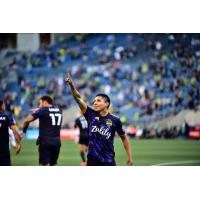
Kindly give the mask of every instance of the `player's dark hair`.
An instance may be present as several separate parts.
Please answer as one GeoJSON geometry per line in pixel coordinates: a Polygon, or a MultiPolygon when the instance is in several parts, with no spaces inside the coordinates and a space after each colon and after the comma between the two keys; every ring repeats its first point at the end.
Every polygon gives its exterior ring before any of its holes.
{"type": "Polygon", "coordinates": [[[46,95],[44,97],[43,95],[40,99],[40,100],[45,101],[46,101],[50,104],[52,105],[53,104],[53,100],[50,96],[46,95]]]}
{"type": "Polygon", "coordinates": [[[106,101],[107,103],[108,101],[108,105],[107,108],[109,108],[110,104],[110,99],[108,95],[101,93],[100,93],[96,95],[96,97],[99,96],[105,99],[106,101]]]}

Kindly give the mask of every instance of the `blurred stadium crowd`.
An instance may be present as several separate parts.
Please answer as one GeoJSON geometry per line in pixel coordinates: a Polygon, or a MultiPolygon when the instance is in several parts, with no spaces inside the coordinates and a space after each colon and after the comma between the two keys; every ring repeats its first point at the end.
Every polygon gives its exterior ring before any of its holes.
{"type": "MultiPolygon", "coordinates": [[[[109,95],[111,99],[113,112],[118,114],[126,125],[145,123],[166,117],[177,113],[184,109],[199,109],[200,101],[200,34],[76,34],[63,41],[57,43],[52,46],[43,46],[35,52],[31,53],[17,53],[12,62],[0,68],[0,96],[5,98],[6,105],[8,110],[13,112],[16,118],[20,119],[27,115],[29,109],[37,106],[37,99],[43,94],[49,94],[55,99],[55,103],[64,109],[68,109],[75,104],[68,87],[64,83],[66,73],[70,72],[78,88],[83,96],[88,102],[92,101],[96,93],[103,92],[109,95]]],[[[5,57],[11,56],[8,53],[5,57]]]]}

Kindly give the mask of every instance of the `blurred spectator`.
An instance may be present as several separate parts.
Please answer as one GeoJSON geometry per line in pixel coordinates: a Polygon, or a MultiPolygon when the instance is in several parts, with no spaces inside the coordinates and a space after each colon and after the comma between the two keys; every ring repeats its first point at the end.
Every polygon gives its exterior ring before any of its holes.
{"type": "MultiPolygon", "coordinates": [[[[0,82],[1,94],[6,100],[7,109],[15,113],[18,119],[23,117],[23,113],[36,104],[35,99],[42,94],[47,93],[53,96],[58,104],[63,108],[68,108],[73,105],[73,100],[65,86],[64,81],[65,72],[70,71],[72,76],[83,94],[87,101],[91,101],[88,96],[92,97],[97,92],[104,92],[113,98],[113,103],[116,108],[127,124],[136,123],[146,123],[151,120],[159,119],[175,113],[183,109],[197,109],[200,104],[200,34],[88,34],[79,34],[52,46],[43,46],[35,52],[31,54],[25,53],[18,57],[14,57],[10,64],[0,68],[0,82]]],[[[149,131],[143,130],[148,137],[153,137],[157,134],[153,130],[149,131]]],[[[170,130],[166,130],[161,135],[165,137],[171,137],[170,130]]],[[[178,134],[179,130],[172,130],[178,134]]]]}

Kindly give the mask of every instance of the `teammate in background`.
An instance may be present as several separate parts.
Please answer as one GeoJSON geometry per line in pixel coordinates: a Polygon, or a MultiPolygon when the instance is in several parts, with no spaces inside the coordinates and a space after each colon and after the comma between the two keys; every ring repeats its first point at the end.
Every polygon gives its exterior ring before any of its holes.
{"type": "Polygon", "coordinates": [[[10,114],[8,115],[5,111],[5,105],[3,101],[1,99],[0,102],[0,166],[11,166],[10,152],[9,147],[9,127],[13,132],[15,139],[19,144],[21,139],[17,131],[17,129],[14,120],[10,114]]]}
{"type": "Polygon", "coordinates": [[[109,113],[108,109],[110,105],[110,100],[108,96],[104,94],[97,94],[94,100],[93,104],[93,108],[91,108],[85,103],[80,94],[76,89],[74,84],[71,78],[69,72],[65,80],[69,84],[72,94],[78,105],[80,109],[84,115],[88,123],[89,129],[89,145],[87,159],[87,166],[115,166],[116,164],[115,162],[114,141],[115,132],[117,132],[121,138],[125,149],[127,154],[127,165],[132,165],[133,163],[130,144],[127,136],[122,128],[121,120],[117,117],[109,113]]]}
{"type": "Polygon", "coordinates": [[[74,126],[74,128],[78,128],[79,130],[79,140],[80,150],[80,154],[82,161],[80,165],[83,166],[87,165],[86,164],[85,152],[87,152],[89,139],[88,136],[88,124],[84,116],[81,114],[82,115],[77,118],[76,118],[74,126]]]}
{"type": "Polygon", "coordinates": [[[21,145],[17,143],[17,142],[14,135],[12,130],[9,128],[9,142],[10,146],[12,146],[16,154],[19,154],[21,150],[21,145]]]}
{"type": "Polygon", "coordinates": [[[47,96],[44,96],[40,98],[39,103],[39,109],[32,110],[33,113],[27,116],[23,125],[23,130],[22,137],[24,137],[29,126],[29,123],[37,119],[39,119],[39,136],[37,140],[38,149],[39,153],[39,165],[48,166],[46,165],[52,166],[56,165],[59,155],[61,145],[60,136],[60,132],[62,121],[62,114],[59,108],[54,106],[53,105],[53,101],[51,97],[47,96]]]}

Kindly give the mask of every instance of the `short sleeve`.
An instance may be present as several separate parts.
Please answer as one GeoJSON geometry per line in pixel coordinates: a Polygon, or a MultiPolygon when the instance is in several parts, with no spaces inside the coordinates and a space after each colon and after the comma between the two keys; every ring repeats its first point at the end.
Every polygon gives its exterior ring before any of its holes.
{"type": "Polygon", "coordinates": [[[8,123],[9,127],[16,124],[14,119],[10,114],[8,117],[8,123]]]}
{"type": "Polygon", "coordinates": [[[117,119],[116,124],[116,131],[120,136],[125,135],[125,131],[123,130],[122,123],[120,119],[117,119]]]}
{"type": "Polygon", "coordinates": [[[77,127],[78,125],[79,119],[77,118],[76,117],[75,124],[77,127]]]}
{"type": "Polygon", "coordinates": [[[87,106],[86,112],[84,114],[85,119],[88,121],[90,121],[92,118],[96,113],[91,107],[87,106]]]}
{"type": "Polygon", "coordinates": [[[32,114],[33,118],[36,119],[42,116],[44,112],[44,110],[40,109],[38,110],[32,114]]]}

